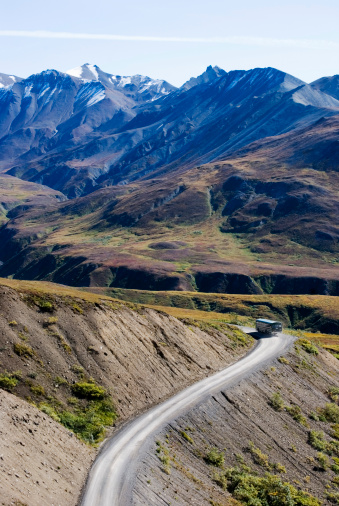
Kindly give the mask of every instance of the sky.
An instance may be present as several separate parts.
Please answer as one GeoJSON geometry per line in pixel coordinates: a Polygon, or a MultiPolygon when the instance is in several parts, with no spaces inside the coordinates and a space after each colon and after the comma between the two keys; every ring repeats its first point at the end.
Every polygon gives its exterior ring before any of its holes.
{"type": "Polygon", "coordinates": [[[275,67],[309,82],[323,76],[339,74],[339,0],[333,0],[254,0],[128,0],[59,0],[53,3],[42,0],[18,0],[1,4],[0,33],[0,72],[24,77],[51,68],[64,71],[86,63],[96,64],[106,72],[119,75],[139,74],[165,79],[178,87],[191,77],[201,74],[208,65],[218,65],[226,71],[259,67],[275,67]]]}

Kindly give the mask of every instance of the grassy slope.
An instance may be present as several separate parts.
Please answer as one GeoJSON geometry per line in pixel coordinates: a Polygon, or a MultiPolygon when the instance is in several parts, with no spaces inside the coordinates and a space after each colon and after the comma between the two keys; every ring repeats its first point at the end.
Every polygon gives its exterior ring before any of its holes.
{"type": "MultiPolygon", "coordinates": [[[[180,278],[178,285],[181,289],[195,289],[194,282],[189,276],[197,271],[242,273],[256,278],[279,273],[289,277],[310,276],[325,279],[339,280],[338,253],[337,207],[339,183],[338,172],[324,168],[315,170],[309,162],[289,162],[282,154],[277,140],[277,147],[268,145],[219,163],[209,164],[183,172],[178,171],[156,179],[134,182],[126,186],[100,190],[80,199],[37,212],[30,211],[10,224],[17,230],[17,239],[30,237],[31,243],[38,251],[58,246],[63,248],[52,253],[63,258],[83,256],[87,262],[98,265],[88,282],[100,286],[114,283],[114,276],[109,269],[122,266],[167,277],[176,276],[180,278]],[[245,191],[252,196],[243,202],[238,209],[224,213],[225,205],[233,199],[238,190],[230,190],[226,181],[235,174],[247,181],[245,191]],[[279,212],[266,216],[259,209],[277,206],[279,212]]],[[[303,149],[302,141],[295,151],[303,149]]]]}
{"type": "Polygon", "coordinates": [[[27,206],[43,206],[45,207],[57,202],[57,200],[64,200],[65,198],[63,194],[57,191],[42,185],[21,180],[15,177],[3,174],[0,174],[0,192],[1,196],[0,215],[0,224],[6,223],[8,221],[7,214],[10,210],[22,205],[27,206]]]}
{"type": "Polygon", "coordinates": [[[291,329],[305,331],[307,337],[320,343],[326,348],[334,352],[339,352],[339,301],[338,297],[295,295],[240,295],[206,294],[191,292],[155,292],[136,290],[130,290],[106,288],[107,289],[92,288],[91,293],[104,293],[123,300],[147,305],[158,308],[178,318],[188,318],[217,323],[221,322],[255,326],[255,318],[264,317],[280,320],[291,329]]]}

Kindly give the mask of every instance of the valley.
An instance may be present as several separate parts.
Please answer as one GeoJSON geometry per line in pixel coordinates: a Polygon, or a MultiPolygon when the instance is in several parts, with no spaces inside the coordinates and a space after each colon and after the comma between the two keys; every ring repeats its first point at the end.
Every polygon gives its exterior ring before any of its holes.
{"type": "MultiPolygon", "coordinates": [[[[310,83],[271,67],[229,71],[213,66],[177,88],[165,80],[140,75],[126,76],[110,74],[89,63],[68,71],[48,70],[24,78],[0,73],[0,415],[1,423],[0,480],[2,506],[57,506],[102,503],[102,488],[85,500],[86,483],[115,437],[138,424],[138,417],[159,417],[141,449],[141,430],[136,432],[140,451],[127,456],[135,465],[128,472],[128,490],[118,499],[119,505],[146,505],[315,506],[339,504],[339,383],[338,372],[339,344],[339,76],[324,77],[310,83]],[[283,322],[283,335],[267,338],[241,330],[262,317],[283,322]],[[186,403],[184,389],[198,390],[200,382],[207,387],[198,398],[186,403]],[[234,379],[212,388],[214,374],[227,378],[235,370],[234,379]],[[177,410],[162,418],[161,404],[177,406],[177,410]],[[237,372],[247,360],[251,365],[242,376],[237,372]],[[262,347],[267,354],[251,362],[262,347]]],[[[100,475],[110,471],[106,462],[100,475]]]]}

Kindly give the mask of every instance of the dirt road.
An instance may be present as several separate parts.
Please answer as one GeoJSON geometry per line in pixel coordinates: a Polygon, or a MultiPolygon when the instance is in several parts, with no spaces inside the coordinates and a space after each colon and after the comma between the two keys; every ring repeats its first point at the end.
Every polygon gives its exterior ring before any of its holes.
{"type": "MultiPolygon", "coordinates": [[[[255,346],[247,355],[237,362],[223,370],[189,387],[128,423],[107,442],[98,456],[90,472],[81,503],[82,506],[131,506],[131,494],[135,477],[135,468],[138,460],[147,447],[147,442],[150,438],[154,438],[157,432],[165,425],[201,402],[208,396],[238,382],[271,360],[284,353],[294,341],[293,337],[283,334],[279,334],[273,337],[260,338],[255,346]]],[[[246,329],[247,333],[254,329],[246,329]]]]}

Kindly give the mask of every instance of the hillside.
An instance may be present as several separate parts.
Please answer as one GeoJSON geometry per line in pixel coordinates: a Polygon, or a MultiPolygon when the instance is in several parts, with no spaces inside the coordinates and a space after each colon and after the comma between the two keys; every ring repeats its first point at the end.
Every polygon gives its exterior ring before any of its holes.
{"type": "Polygon", "coordinates": [[[204,320],[220,320],[226,322],[254,326],[256,318],[262,317],[279,320],[287,327],[291,329],[309,332],[317,332],[320,339],[330,334],[339,334],[339,297],[307,295],[279,295],[275,294],[253,295],[225,294],[165,291],[148,291],[114,288],[87,288],[83,290],[99,294],[104,294],[125,301],[144,304],[150,307],[156,307],[176,317],[189,318],[195,314],[204,320]]]}
{"type": "Polygon", "coordinates": [[[5,446],[1,459],[0,485],[9,501],[21,501],[29,506],[46,504],[49,485],[61,504],[75,504],[93,456],[93,451],[81,441],[96,446],[105,436],[104,426],[117,425],[195,381],[225,366],[246,352],[253,340],[239,331],[226,325],[220,329],[207,327],[203,330],[196,326],[187,325],[164,313],[134,305],[125,305],[111,298],[84,293],[59,285],[0,280],[0,386],[11,393],[2,395],[1,401],[3,441],[5,446]],[[67,495],[57,496],[56,486],[62,486],[67,495]],[[27,405],[14,396],[30,401],[27,405]],[[27,496],[26,489],[31,489],[31,496],[27,496]]]}
{"type": "Polygon", "coordinates": [[[21,188],[19,196],[3,182],[2,223],[0,230],[0,276],[44,280],[76,286],[96,286],[148,290],[169,290],[253,294],[263,293],[339,295],[338,246],[338,169],[339,103],[335,97],[336,76],[308,84],[274,68],[226,72],[217,67],[208,67],[205,72],[177,89],[165,82],[137,75],[128,77],[109,74],[94,65],[86,64],[66,73],[47,71],[4,85],[0,90],[0,144],[3,169],[16,187],[21,188]]]}
{"type": "Polygon", "coordinates": [[[86,196],[36,210],[32,208],[17,213],[0,231],[0,258],[4,263],[0,270],[1,276],[13,276],[23,279],[44,279],[77,286],[106,286],[152,290],[181,290],[228,293],[275,293],[339,295],[338,248],[338,158],[337,153],[338,117],[319,121],[309,128],[256,142],[217,162],[186,170],[180,167],[168,174],[159,173],[156,177],[98,190],[86,196]]]}
{"type": "Polygon", "coordinates": [[[158,434],[145,455],[141,456],[133,494],[133,505],[186,504],[224,506],[254,505],[259,506],[270,504],[285,506],[293,504],[313,506],[338,504],[339,409],[338,404],[339,380],[337,361],[326,352],[312,348],[300,341],[289,353],[234,387],[210,397],[206,401],[166,427],[158,434]]]}

